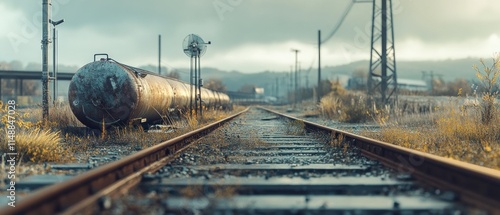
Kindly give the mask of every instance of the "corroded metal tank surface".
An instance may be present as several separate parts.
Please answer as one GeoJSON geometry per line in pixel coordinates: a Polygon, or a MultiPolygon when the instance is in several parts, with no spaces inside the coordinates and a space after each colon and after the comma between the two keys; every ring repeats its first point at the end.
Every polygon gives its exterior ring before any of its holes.
{"type": "MultiPolygon", "coordinates": [[[[190,90],[190,85],[180,81],[155,75],[149,72],[112,61],[108,60],[102,60],[89,63],[78,70],[71,80],[69,88],[69,96],[68,100],[71,108],[76,117],[85,125],[92,128],[102,128],[103,124],[106,127],[113,125],[124,125],[137,122],[141,123],[157,121],[174,109],[185,109],[189,107],[190,90]]],[[[215,108],[229,104],[229,97],[222,93],[214,92],[204,89],[202,96],[204,101],[207,101],[207,107],[215,108]]]]}

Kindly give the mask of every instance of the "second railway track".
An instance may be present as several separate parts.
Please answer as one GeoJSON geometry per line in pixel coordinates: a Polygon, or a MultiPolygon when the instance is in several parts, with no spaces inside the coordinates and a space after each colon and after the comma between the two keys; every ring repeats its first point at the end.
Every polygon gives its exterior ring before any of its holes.
{"type": "MultiPolygon", "coordinates": [[[[368,145],[369,140],[330,130],[318,132],[322,126],[286,119],[261,109],[253,108],[204,137],[188,148],[178,153],[171,154],[183,147],[171,145],[161,149],[166,159],[153,155],[133,167],[117,166],[119,173],[107,173],[111,176],[92,180],[86,173],[90,186],[83,188],[72,187],[93,196],[84,206],[73,208],[69,200],[61,200],[45,211],[61,212],[70,207],[70,212],[81,210],[92,213],[100,212],[108,214],[455,214],[482,213],[487,210],[496,213],[498,173],[481,175],[481,171],[458,170],[455,164],[440,163],[438,158],[426,157],[424,161],[417,159],[420,154],[404,155],[406,149],[378,144],[368,145]],[[128,194],[112,198],[107,196],[115,191],[117,187],[128,194]],[[441,177],[437,172],[447,175],[442,181],[425,174],[436,173],[435,177],[441,177]],[[118,185],[110,181],[133,177],[118,185]],[[140,185],[129,190],[125,183],[135,184],[140,185]],[[142,168],[158,160],[163,160],[152,167],[142,168]],[[430,181],[430,186],[415,179],[430,181]],[[470,184],[473,188],[462,188],[463,184],[470,184]],[[367,155],[380,161],[369,159],[362,155],[367,155]],[[403,164],[398,167],[393,164],[398,161],[403,164]],[[383,163],[397,168],[388,169],[383,163]],[[88,205],[99,205],[90,210],[88,205]],[[478,196],[482,197],[476,201],[470,200],[478,196]],[[415,166],[412,160],[420,161],[415,166]],[[486,187],[492,190],[482,190],[486,187]]],[[[185,145],[188,140],[179,140],[185,145]]],[[[41,192],[49,193],[47,189],[41,192]]]]}

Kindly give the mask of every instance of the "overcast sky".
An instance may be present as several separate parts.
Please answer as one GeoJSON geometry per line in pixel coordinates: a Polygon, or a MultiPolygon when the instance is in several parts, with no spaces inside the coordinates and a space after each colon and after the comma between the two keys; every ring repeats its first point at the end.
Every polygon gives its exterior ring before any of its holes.
{"type": "MultiPolygon", "coordinates": [[[[92,61],[94,53],[108,53],[112,58],[135,67],[149,64],[158,65],[158,34],[162,34],[162,65],[174,68],[189,68],[189,58],[182,52],[182,42],[187,35],[192,33],[200,35],[204,40],[212,42],[202,60],[202,65],[227,70],[235,70],[244,72],[277,71],[288,71],[295,60],[291,48],[300,49],[299,60],[303,68],[317,65],[317,30],[322,30],[322,35],[327,35],[337,23],[350,0],[149,0],[141,1],[105,0],[53,0],[53,20],[65,19],[64,23],[58,26],[59,34],[59,64],[82,66],[92,61]]],[[[500,0],[393,0],[397,60],[432,60],[478,57],[488,58],[500,50],[500,0]]],[[[41,62],[41,0],[1,0],[0,5],[0,61],[41,62]]],[[[371,22],[371,3],[359,3],[354,6],[336,35],[322,46],[322,66],[343,64],[362,59],[369,59],[369,29],[371,22]]]]}

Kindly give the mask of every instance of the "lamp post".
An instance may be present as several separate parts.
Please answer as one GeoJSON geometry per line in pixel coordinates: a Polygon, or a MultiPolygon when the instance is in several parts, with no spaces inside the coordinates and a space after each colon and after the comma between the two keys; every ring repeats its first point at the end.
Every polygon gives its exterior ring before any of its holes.
{"type": "Polygon", "coordinates": [[[53,26],[53,32],[52,36],[53,46],[53,76],[52,78],[54,82],[53,83],[53,103],[54,107],[56,105],[57,93],[58,93],[57,90],[57,66],[56,57],[57,57],[56,53],[57,51],[57,47],[56,26],[64,22],[64,19],[62,19],[57,21],[49,20],[49,21],[53,26]]]}

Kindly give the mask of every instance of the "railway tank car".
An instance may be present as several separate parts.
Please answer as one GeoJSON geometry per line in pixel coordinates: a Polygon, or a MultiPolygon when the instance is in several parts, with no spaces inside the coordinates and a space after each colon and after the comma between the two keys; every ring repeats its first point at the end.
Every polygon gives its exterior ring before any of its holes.
{"type": "MultiPolygon", "coordinates": [[[[109,58],[105,55],[107,57],[96,61],[96,56],[94,56],[94,62],[88,63],[76,72],[71,81],[69,87],[68,100],[73,114],[85,125],[91,128],[99,128],[118,125],[123,125],[143,123],[152,123],[160,120],[170,112],[174,110],[188,110],[190,102],[190,84],[182,82],[178,80],[165,77],[120,63],[109,58]]],[[[201,98],[206,108],[227,108],[230,104],[230,99],[226,94],[202,88],[201,98]]]]}

